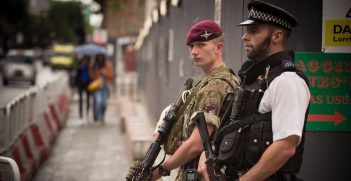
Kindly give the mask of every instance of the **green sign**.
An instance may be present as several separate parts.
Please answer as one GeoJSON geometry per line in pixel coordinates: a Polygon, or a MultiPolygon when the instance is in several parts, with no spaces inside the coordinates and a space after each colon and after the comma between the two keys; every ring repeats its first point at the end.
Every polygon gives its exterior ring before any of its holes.
{"type": "Polygon", "coordinates": [[[320,131],[351,131],[351,54],[343,53],[309,53],[297,52],[295,55],[295,62],[299,68],[303,70],[309,78],[311,95],[309,115],[308,114],[307,130],[320,131]]]}

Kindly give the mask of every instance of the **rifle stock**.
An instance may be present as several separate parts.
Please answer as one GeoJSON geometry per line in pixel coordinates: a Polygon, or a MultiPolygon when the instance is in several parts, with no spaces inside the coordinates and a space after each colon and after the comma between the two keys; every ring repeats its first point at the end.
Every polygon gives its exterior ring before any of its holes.
{"type": "Polygon", "coordinates": [[[163,145],[167,136],[169,133],[173,125],[176,120],[175,119],[179,110],[183,104],[182,96],[183,92],[192,88],[193,79],[187,78],[180,91],[175,103],[173,103],[164,118],[164,121],[161,125],[158,130],[159,134],[155,141],[151,144],[142,162],[135,162],[130,168],[129,172],[126,177],[126,181],[143,181],[151,179],[152,175],[152,167],[161,149],[161,145],[163,145]]]}

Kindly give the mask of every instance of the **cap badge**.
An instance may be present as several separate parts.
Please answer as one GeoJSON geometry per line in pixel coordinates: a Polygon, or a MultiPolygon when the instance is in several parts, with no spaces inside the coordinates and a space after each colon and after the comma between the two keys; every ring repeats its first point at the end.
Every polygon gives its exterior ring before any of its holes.
{"type": "Polygon", "coordinates": [[[207,33],[207,31],[205,31],[205,33],[199,36],[206,38],[205,39],[207,40],[209,36],[213,35],[211,34],[213,33],[207,33]]]}

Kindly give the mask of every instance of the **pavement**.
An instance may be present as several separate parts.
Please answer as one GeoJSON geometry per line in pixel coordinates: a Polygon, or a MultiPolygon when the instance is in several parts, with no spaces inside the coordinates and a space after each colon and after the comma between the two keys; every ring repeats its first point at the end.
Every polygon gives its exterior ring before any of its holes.
{"type": "MultiPolygon", "coordinates": [[[[152,132],[156,122],[151,120],[145,107],[142,100],[142,96],[134,94],[129,96],[128,90],[116,90],[117,93],[113,94],[109,99],[105,117],[105,124],[101,126],[94,124],[92,120],[92,112],[88,117],[88,121],[86,125],[82,126],[78,114],[78,97],[75,93],[71,99],[66,125],[60,131],[48,158],[40,165],[35,174],[33,180],[36,181],[124,181],[133,160],[142,160],[153,141],[152,132]]],[[[171,177],[166,177],[159,180],[169,181],[174,180],[176,175],[177,171],[172,171],[171,177]]],[[[165,153],[161,150],[156,161],[157,164],[162,158],[165,153]]]]}
{"type": "Polygon", "coordinates": [[[84,126],[81,126],[78,116],[78,105],[77,96],[73,96],[71,101],[67,123],[64,128],[60,131],[56,141],[51,151],[49,158],[43,162],[37,171],[34,177],[33,181],[109,181],[124,180],[132,160],[126,139],[121,128],[121,118],[117,109],[117,99],[109,99],[108,105],[105,117],[105,125],[98,126],[92,122],[92,117],[90,114],[88,123],[84,126]]]}

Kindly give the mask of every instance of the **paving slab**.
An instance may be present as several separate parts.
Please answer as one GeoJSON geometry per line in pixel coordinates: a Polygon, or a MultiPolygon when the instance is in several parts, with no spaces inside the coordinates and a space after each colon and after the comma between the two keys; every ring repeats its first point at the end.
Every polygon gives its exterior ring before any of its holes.
{"type": "Polygon", "coordinates": [[[60,131],[49,157],[39,168],[33,180],[36,181],[109,181],[124,180],[131,162],[131,159],[128,153],[126,140],[120,129],[120,117],[117,110],[116,101],[112,100],[109,101],[105,119],[105,123],[102,127],[98,126],[92,122],[92,115],[86,126],[81,126],[78,116],[78,104],[75,98],[71,103],[67,123],[64,128],[60,131]]]}

